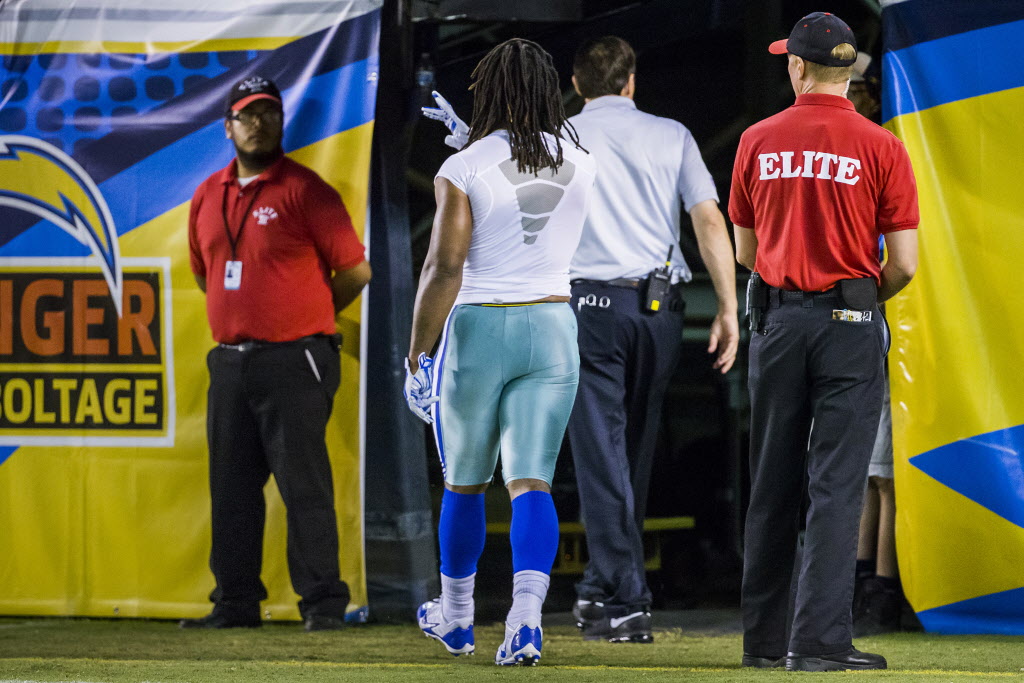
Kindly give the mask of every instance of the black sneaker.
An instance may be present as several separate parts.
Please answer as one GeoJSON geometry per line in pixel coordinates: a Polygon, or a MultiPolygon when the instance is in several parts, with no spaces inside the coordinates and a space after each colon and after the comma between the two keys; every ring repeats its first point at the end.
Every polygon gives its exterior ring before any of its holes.
{"type": "Polygon", "coordinates": [[[649,643],[654,642],[654,637],[650,631],[651,619],[649,611],[639,611],[621,616],[608,616],[606,613],[600,621],[586,623],[583,628],[583,640],[604,640],[610,643],[649,643]]]}
{"type": "Polygon", "coordinates": [[[214,629],[237,628],[255,628],[263,626],[258,614],[254,616],[242,617],[214,612],[200,618],[182,619],[179,623],[179,629],[214,629]]]}
{"type": "Polygon", "coordinates": [[[572,614],[575,620],[577,628],[584,630],[587,628],[588,624],[592,624],[606,620],[605,608],[602,602],[577,599],[572,608],[572,614]]]}
{"type": "Polygon", "coordinates": [[[606,639],[610,642],[623,643],[653,643],[652,626],[652,614],[648,611],[639,611],[622,617],[610,617],[608,623],[611,631],[606,639]]]}

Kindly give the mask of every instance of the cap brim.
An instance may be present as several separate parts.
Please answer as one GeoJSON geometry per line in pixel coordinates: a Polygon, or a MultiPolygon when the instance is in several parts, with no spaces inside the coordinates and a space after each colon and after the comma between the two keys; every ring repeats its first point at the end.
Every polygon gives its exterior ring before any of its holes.
{"type": "Polygon", "coordinates": [[[280,104],[281,100],[267,93],[258,93],[246,97],[234,103],[231,107],[231,111],[238,112],[240,111],[253,102],[258,100],[265,99],[271,100],[280,104]]]}
{"type": "Polygon", "coordinates": [[[788,39],[783,39],[774,42],[769,45],[768,50],[771,54],[788,54],[788,46],[787,48],[788,39]]]}

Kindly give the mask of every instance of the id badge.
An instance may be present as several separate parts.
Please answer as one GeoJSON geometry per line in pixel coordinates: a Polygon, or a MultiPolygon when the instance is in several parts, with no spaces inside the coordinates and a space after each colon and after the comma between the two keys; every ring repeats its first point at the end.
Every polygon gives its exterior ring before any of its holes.
{"type": "Polygon", "coordinates": [[[227,261],[225,267],[224,290],[239,290],[242,276],[242,261],[227,261]]]}
{"type": "Polygon", "coordinates": [[[868,310],[863,311],[859,310],[843,309],[833,309],[832,314],[832,319],[845,322],[870,322],[872,319],[872,311],[868,310]]]}

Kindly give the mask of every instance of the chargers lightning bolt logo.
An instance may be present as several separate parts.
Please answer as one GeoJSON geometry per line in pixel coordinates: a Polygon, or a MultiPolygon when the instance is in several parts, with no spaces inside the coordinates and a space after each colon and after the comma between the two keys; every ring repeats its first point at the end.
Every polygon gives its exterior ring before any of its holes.
{"type": "Polygon", "coordinates": [[[53,224],[90,249],[98,259],[117,312],[121,316],[123,284],[117,232],[108,206],[97,185],[81,166],[62,150],[31,136],[0,136],[0,205],[27,212],[53,224]]]}

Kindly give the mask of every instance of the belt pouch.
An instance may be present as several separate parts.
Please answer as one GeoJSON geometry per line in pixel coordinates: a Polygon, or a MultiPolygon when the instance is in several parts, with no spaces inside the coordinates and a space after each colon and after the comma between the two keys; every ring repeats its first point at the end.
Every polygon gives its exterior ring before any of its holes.
{"type": "Polygon", "coordinates": [[[752,273],[747,286],[747,311],[749,325],[749,329],[756,332],[760,330],[761,323],[761,319],[763,312],[768,306],[768,287],[758,273],[752,273]]]}
{"type": "Polygon", "coordinates": [[[877,302],[877,286],[874,278],[866,278],[848,279],[839,281],[840,294],[847,307],[854,310],[872,310],[877,302]]]}

